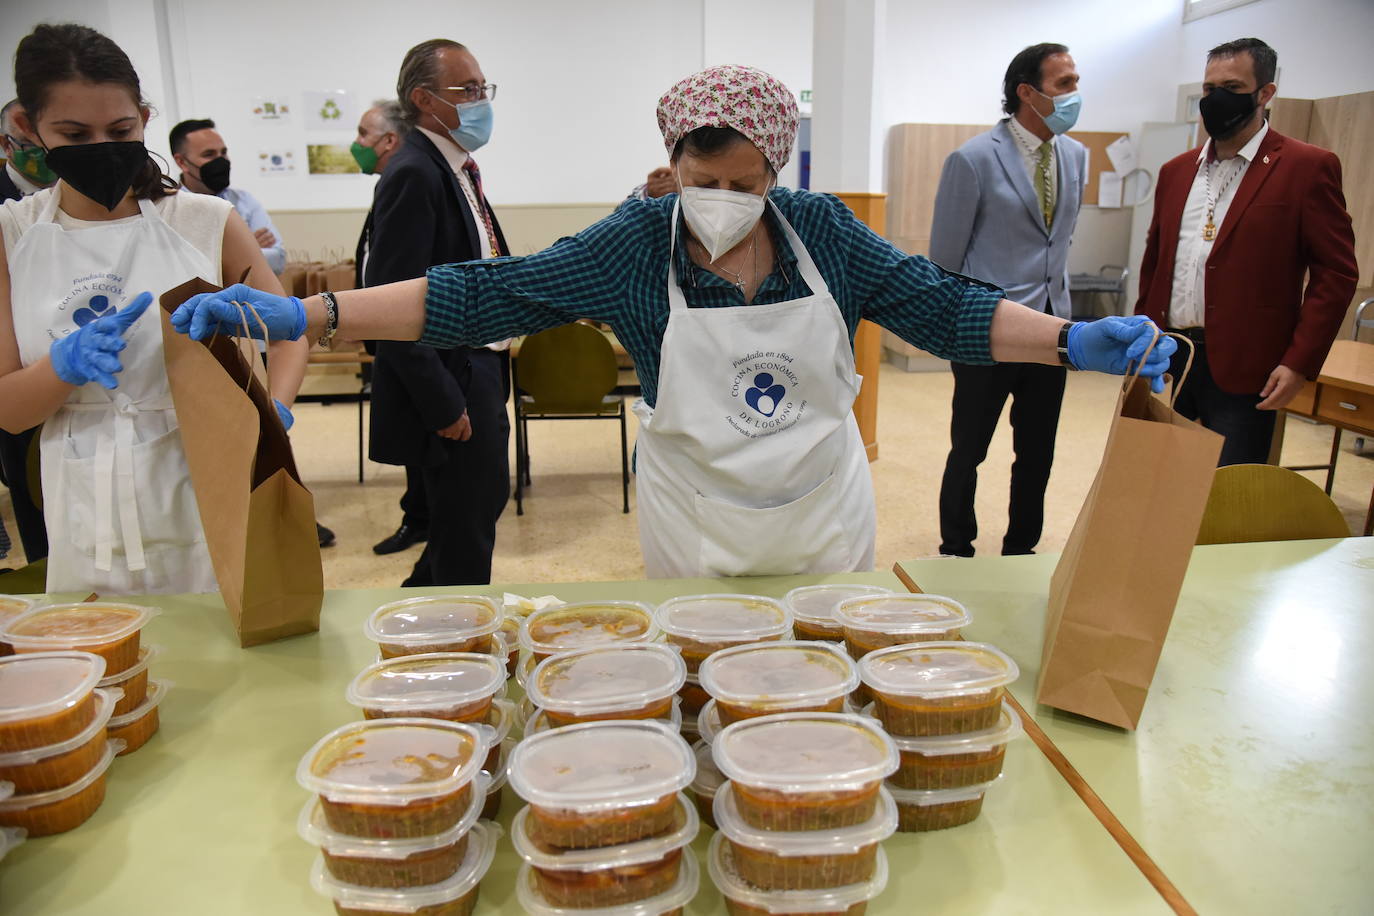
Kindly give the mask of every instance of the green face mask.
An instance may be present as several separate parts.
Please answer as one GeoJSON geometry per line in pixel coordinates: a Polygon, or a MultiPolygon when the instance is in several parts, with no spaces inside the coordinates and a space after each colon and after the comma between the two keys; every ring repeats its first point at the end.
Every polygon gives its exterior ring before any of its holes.
{"type": "Polygon", "coordinates": [[[355,140],[350,147],[350,151],[363,174],[374,174],[379,158],[375,148],[365,146],[355,140]]]}
{"type": "Polygon", "coordinates": [[[10,161],[19,172],[34,183],[43,186],[47,186],[56,182],[58,176],[49,168],[46,162],[45,151],[41,146],[21,146],[16,143],[12,148],[10,156],[10,161]]]}

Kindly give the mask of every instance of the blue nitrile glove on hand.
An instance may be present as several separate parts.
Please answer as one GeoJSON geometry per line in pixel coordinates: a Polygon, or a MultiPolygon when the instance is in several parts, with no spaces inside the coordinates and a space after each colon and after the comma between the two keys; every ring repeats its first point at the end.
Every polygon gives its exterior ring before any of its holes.
{"type": "Polygon", "coordinates": [[[283,403],[278,400],[274,399],[273,402],[279,416],[283,425],[284,429],[289,430],[292,426],[294,422],[294,417],[291,411],[283,403]]]}
{"type": "Polygon", "coordinates": [[[306,330],[306,313],[303,305],[298,298],[270,294],[242,284],[235,284],[218,292],[197,294],[174,310],[170,320],[174,329],[196,340],[203,340],[215,335],[244,336],[245,332],[253,338],[263,339],[263,325],[271,340],[297,340],[306,330]],[[245,310],[235,303],[250,305],[260,318],[261,323],[245,310]]]}
{"type": "Polygon", "coordinates": [[[111,390],[119,385],[114,375],[123,369],[117,354],[127,346],[123,336],[154,300],[151,292],[143,292],[122,309],[96,318],[73,332],[53,342],[50,348],[50,358],[54,371],[63,382],[78,386],[94,381],[111,390]]]}
{"type": "Polygon", "coordinates": [[[1108,317],[1089,322],[1077,322],[1070,326],[1067,342],[1069,359],[1076,368],[1120,375],[1126,374],[1145,352],[1157,331],[1161,336],[1138,374],[1151,380],[1151,391],[1160,392],[1164,390],[1163,374],[1168,370],[1171,357],[1177,349],[1177,342],[1161,333],[1147,316],[1138,315],[1129,317],[1108,317]]]}

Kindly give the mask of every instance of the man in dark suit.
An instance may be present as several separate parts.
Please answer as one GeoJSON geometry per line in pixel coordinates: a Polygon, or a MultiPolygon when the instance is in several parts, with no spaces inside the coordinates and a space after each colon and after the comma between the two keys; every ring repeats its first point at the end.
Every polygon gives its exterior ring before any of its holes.
{"type": "MultiPolygon", "coordinates": [[[[437,349],[410,342],[378,341],[373,377],[370,455],[374,461],[419,467],[429,511],[428,543],[404,586],[489,583],[496,522],[509,495],[508,444],[509,425],[505,404],[506,355],[490,348],[437,349]]],[[[403,117],[413,128],[389,161],[375,191],[364,281],[367,287],[421,277],[430,266],[502,255],[508,251],[470,154],[485,143],[490,134],[492,86],[488,85],[476,59],[463,45],[447,40],[430,40],[409,50],[402,65],[396,89],[403,117]]]]}
{"type": "MultiPolygon", "coordinates": [[[[1340,162],[1333,153],[1279,134],[1266,124],[1264,108],[1275,95],[1276,53],[1260,39],[1246,38],[1220,45],[1209,52],[1199,112],[1209,139],[1201,147],[1174,158],[1161,168],[1140,276],[1140,296],[1135,311],[1192,339],[1197,356],[1177,400],[1177,410],[1225,437],[1220,465],[1266,462],[1277,411],[1287,405],[1309,379],[1315,379],[1340,328],[1358,282],[1352,228],[1342,192],[1340,162]]],[[[1178,378],[1188,354],[1185,346],[1175,355],[1172,373],[1178,378]]]]}
{"type": "MultiPolygon", "coordinates": [[[[20,539],[25,551],[26,561],[31,563],[48,556],[48,544],[46,527],[42,511],[29,487],[27,459],[37,427],[15,435],[0,429],[0,482],[9,488],[20,539]]],[[[43,148],[21,133],[14,122],[13,115],[19,104],[16,98],[0,109],[0,147],[6,161],[5,168],[0,171],[0,202],[20,199],[52,185],[57,180],[43,159],[43,148]]]]}

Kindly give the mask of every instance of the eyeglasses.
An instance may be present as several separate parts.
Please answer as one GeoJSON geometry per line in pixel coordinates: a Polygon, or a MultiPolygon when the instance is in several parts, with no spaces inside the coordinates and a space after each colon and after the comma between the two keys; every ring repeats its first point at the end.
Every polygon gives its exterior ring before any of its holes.
{"type": "Polygon", "coordinates": [[[493,83],[462,86],[438,87],[443,91],[449,91],[457,94],[462,102],[474,101],[485,98],[494,99],[496,94],[497,86],[493,83]]]}

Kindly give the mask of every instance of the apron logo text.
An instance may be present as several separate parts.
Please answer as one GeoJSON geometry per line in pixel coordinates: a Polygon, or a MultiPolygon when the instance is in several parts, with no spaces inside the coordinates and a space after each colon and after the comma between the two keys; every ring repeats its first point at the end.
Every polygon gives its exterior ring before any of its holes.
{"type": "Polygon", "coordinates": [[[739,433],[749,438],[758,438],[774,434],[795,425],[806,408],[807,402],[794,396],[789,398],[789,387],[794,390],[799,386],[800,380],[792,368],[793,354],[779,351],[754,351],[731,363],[734,370],[731,387],[731,397],[738,399],[742,396],[747,409],[740,410],[737,415],[725,417],[728,423],[739,433]]]}

